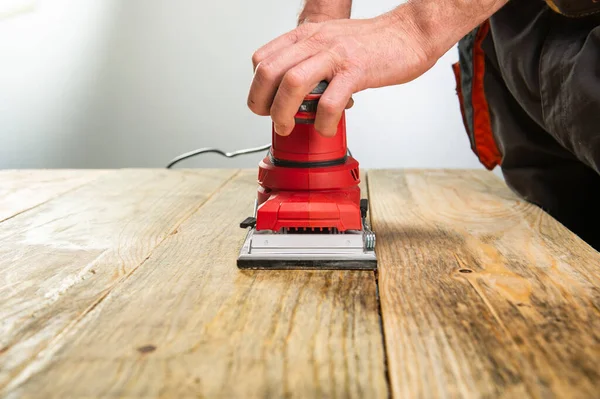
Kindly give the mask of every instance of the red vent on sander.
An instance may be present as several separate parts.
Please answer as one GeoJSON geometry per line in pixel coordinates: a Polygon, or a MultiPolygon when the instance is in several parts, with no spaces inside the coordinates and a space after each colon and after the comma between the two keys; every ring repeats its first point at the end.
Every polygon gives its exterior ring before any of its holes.
{"type": "Polygon", "coordinates": [[[327,86],[327,82],[321,82],[305,99],[295,117],[296,123],[291,135],[283,136],[276,134],[272,126],[272,145],[268,154],[259,164],[258,183],[258,205],[256,219],[256,231],[267,230],[277,232],[310,232],[314,233],[341,232],[362,229],[359,163],[347,153],[345,113],[341,115],[336,134],[332,137],[324,137],[313,127],[319,99],[327,86]]]}

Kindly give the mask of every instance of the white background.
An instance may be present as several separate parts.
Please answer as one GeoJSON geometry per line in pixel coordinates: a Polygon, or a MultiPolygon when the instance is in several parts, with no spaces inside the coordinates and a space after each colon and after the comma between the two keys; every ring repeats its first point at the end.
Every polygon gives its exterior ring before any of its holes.
{"type": "MultiPolygon", "coordinates": [[[[114,167],[162,167],[174,156],[198,147],[215,146],[228,151],[270,142],[270,119],[253,115],[246,107],[246,97],[252,76],[251,55],[262,44],[294,27],[301,0],[249,0],[245,1],[165,0],[39,0],[34,11],[0,20],[0,168],[114,167]]],[[[458,57],[453,48],[427,74],[408,84],[363,92],[355,95],[355,106],[347,114],[349,147],[364,168],[396,167],[481,167],[470,149],[460,116],[451,65],[458,57]]],[[[207,155],[180,164],[186,167],[254,167],[262,154],[228,160],[215,155],[207,155]]],[[[396,6],[399,2],[391,0],[355,0],[353,17],[360,18],[375,16],[396,6]]]]}

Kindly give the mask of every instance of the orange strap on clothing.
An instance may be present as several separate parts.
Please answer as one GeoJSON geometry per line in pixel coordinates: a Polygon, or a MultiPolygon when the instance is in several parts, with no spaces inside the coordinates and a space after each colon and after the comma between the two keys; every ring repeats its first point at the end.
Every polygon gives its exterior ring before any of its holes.
{"type": "Polygon", "coordinates": [[[487,169],[491,170],[496,166],[501,164],[502,156],[496,144],[492,130],[490,112],[484,89],[485,63],[485,54],[482,48],[482,43],[489,31],[489,21],[486,21],[478,28],[473,45],[472,52],[472,70],[470,98],[465,99],[461,84],[462,77],[459,63],[453,64],[453,69],[457,83],[457,93],[459,98],[463,122],[467,131],[472,138],[471,143],[471,147],[478,157],[480,161],[487,169]],[[472,109],[472,123],[473,131],[470,130],[465,109],[466,104],[472,109]]]}

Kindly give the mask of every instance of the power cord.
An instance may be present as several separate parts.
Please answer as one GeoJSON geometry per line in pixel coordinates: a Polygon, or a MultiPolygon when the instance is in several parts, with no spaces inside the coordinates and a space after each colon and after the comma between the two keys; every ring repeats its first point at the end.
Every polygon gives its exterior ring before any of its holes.
{"type": "Polygon", "coordinates": [[[184,160],[192,157],[198,155],[205,153],[216,153],[223,156],[228,158],[232,158],[241,155],[255,153],[267,150],[271,147],[271,143],[259,147],[242,149],[232,152],[225,152],[219,149],[215,148],[202,148],[198,149],[182,154],[170,161],[166,168],[171,168],[176,164],[184,160]]]}
{"type": "MultiPolygon", "coordinates": [[[[225,152],[219,149],[210,147],[197,149],[186,153],[182,154],[170,161],[166,168],[169,169],[176,164],[184,160],[192,157],[198,155],[205,153],[216,153],[223,156],[228,158],[232,158],[241,155],[250,154],[259,152],[267,150],[271,147],[271,143],[259,147],[242,149],[232,152],[225,152]]],[[[349,148],[347,150],[349,156],[353,156],[349,148]]]]}

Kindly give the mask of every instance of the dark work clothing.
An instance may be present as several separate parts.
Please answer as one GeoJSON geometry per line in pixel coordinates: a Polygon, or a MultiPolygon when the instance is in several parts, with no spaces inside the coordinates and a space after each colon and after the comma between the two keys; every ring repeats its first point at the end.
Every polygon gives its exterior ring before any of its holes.
{"type": "Polygon", "coordinates": [[[473,149],[489,170],[498,163],[510,188],[523,198],[539,206],[598,250],[600,250],[600,13],[572,19],[553,11],[544,2],[527,0],[512,0],[486,22],[485,32],[479,28],[459,43],[460,71],[457,78],[461,107],[473,149]],[[486,134],[492,136],[494,148],[484,142],[486,134]],[[477,88],[486,99],[477,102],[477,88]],[[477,68],[477,62],[484,62],[485,68],[477,68]],[[487,119],[489,132],[482,125],[487,119]],[[479,115],[479,123],[472,122],[479,115]],[[476,85],[478,76],[482,84],[476,85]]]}

